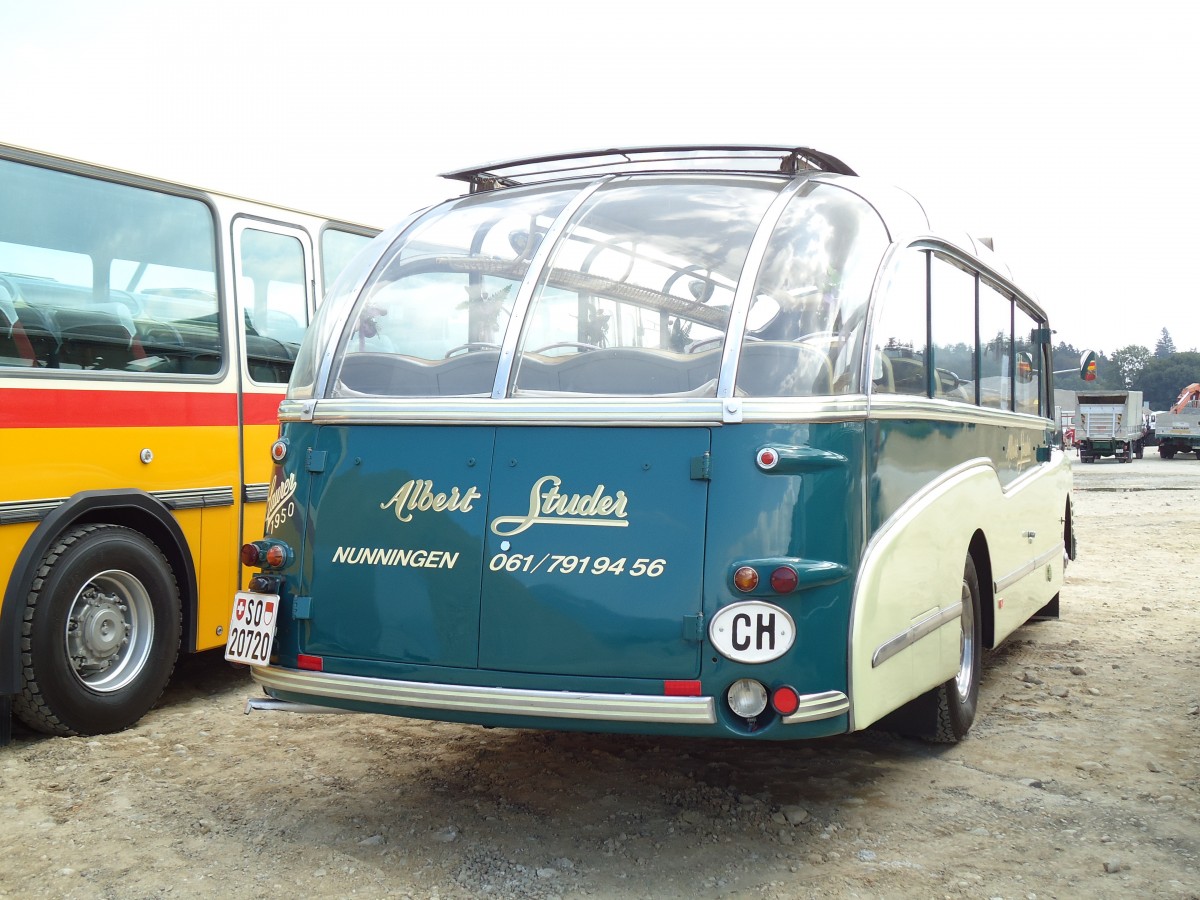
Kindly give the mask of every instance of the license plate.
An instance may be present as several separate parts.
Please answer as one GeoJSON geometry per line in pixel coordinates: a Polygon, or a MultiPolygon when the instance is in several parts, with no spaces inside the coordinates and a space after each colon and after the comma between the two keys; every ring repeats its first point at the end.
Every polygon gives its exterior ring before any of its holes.
{"type": "Polygon", "coordinates": [[[240,591],[236,593],[225,652],[225,659],[231,662],[254,666],[264,666],[269,665],[279,606],[279,594],[264,594],[240,591]]]}

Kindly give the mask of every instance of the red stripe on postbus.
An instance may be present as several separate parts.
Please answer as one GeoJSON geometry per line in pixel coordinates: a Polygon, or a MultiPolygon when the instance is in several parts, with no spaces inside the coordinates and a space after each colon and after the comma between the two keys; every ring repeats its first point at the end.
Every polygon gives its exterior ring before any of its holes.
{"type": "Polygon", "coordinates": [[[275,394],[257,394],[245,393],[243,397],[243,408],[244,422],[248,425],[275,424],[278,420],[278,408],[284,397],[283,393],[275,394]]]}
{"type": "Polygon", "coordinates": [[[160,427],[171,426],[221,426],[237,424],[236,395],[231,393],[166,391],[121,391],[75,388],[71,389],[0,389],[0,428],[160,427]]]}

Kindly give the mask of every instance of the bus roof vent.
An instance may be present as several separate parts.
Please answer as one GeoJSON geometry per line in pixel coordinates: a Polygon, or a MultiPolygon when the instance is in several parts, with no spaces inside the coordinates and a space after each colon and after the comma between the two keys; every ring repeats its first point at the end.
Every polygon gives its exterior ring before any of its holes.
{"type": "Polygon", "coordinates": [[[574,152],[497,162],[444,173],[443,178],[468,182],[473,193],[504,187],[582,177],[639,172],[691,172],[794,175],[805,172],[828,172],[849,175],[858,174],[836,157],[810,148],[769,145],[678,145],[623,148],[574,152]]]}

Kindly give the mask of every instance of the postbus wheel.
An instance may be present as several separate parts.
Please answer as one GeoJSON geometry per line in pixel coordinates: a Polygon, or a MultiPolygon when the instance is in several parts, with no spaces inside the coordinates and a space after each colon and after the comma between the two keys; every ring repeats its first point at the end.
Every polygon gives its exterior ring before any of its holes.
{"type": "Polygon", "coordinates": [[[134,724],[153,706],[166,686],[178,655],[181,631],[180,593],[172,569],[156,545],[136,530],[109,524],[90,524],[65,532],[43,559],[29,592],[22,628],[21,651],[24,690],[14,698],[14,711],[29,727],[56,735],[87,735],[117,731],[134,724]]]}

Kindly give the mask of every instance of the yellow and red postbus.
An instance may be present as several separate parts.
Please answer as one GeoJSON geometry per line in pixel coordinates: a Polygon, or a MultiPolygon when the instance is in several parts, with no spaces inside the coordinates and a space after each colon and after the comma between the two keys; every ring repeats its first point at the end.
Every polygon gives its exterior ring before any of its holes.
{"type": "Polygon", "coordinates": [[[289,502],[281,493],[269,498],[271,442],[277,432],[276,415],[300,340],[323,292],[377,232],[372,228],[0,144],[0,438],[5,466],[0,491],[0,742],[10,739],[12,714],[36,730],[63,735],[104,733],[131,725],[153,706],[167,683],[179,653],[222,646],[239,573],[237,547],[262,533],[267,512],[289,502]]]}

